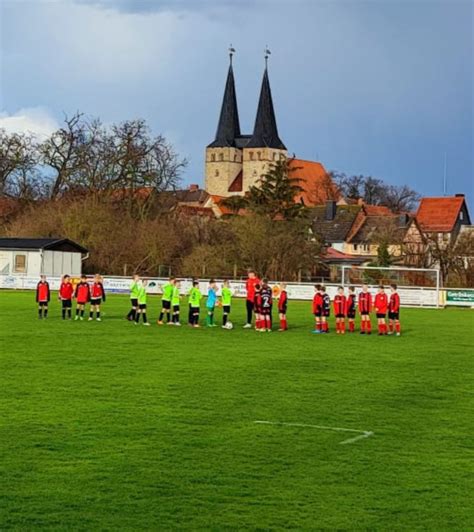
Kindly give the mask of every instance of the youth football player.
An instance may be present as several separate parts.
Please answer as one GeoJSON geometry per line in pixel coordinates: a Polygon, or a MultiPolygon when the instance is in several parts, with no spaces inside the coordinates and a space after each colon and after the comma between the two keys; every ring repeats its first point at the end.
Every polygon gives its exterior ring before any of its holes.
{"type": "Polygon", "coordinates": [[[162,309],[159,316],[158,322],[159,326],[163,324],[163,318],[166,313],[166,315],[168,324],[173,324],[171,310],[173,293],[174,287],[176,280],[174,277],[170,277],[167,283],[163,286],[162,301],[162,309]]]}
{"type": "Polygon", "coordinates": [[[76,286],[75,292],[74,296],[76,300],[76,314],[75,318],[76,322],[79,318],[82,321],[84,317],[84,312],[85,306],[90,300],[90,287],[87,281],[87,277],[85,275],[81,275],[81,280],[76,286]]]}
{"type": "Polygon", "coordinates": [[[321,287],[319,284],[315,286],[315,294],[313,298],[313,302],[312,306],[313,314],[315,317],[315,324],[313,332],[315,334],[320,334],[322,331],[322,320],[321,322],[322,314],[322,309],[323,301],[321,293],[321,287]]]}
{"type": "Polygon", "coordinates": [[[255,313],[255,290],[256,286],[261,284],[261,281],[253,270],[248,271],[248,278],[246,282],[246,300],[247,320],[246,325],[245,323],[244,328],[252,328],[252,313],[255,313]]]}
{"type": "Polygon", "coordinates": [[[253,309],[255,316],[255,331],[261,331],[264,326],[264,320],[262,314],[262,305],[261,290],[261,286],[258,282],[254,287],[254,292],[253,309]]]}
{"type": "Polygon", "coordinates": [[[180,290],[181,284],[179,280],[175,278],[173,285],[171,300],[172,312],[173,312],[172,321],[168,323],[177,326],[181,326],[180,319],[180,301],[181,297],[180,290]]]}
{"type": "Polygon", "coordinates": [[[267,279],[263,279],[262,286],[260,291],[261,303],[261,310],[260,310],[262,322],[262,328],[259,330],[262,332],[271,332],[272,328],[272,316],[273,296],[272,289],[269,285],[267,279]]]}
{"type": "Polygon", "coordinates": [[[207,312],[207,316],[206,321],[207,327],[216,327],[216,324],[214,322],[214,315],[215,307],[218,301],[217,296],[217,285],[214,279],[211,279],[209,283],[207,298],[206,304],[207,312]]]}
{"type": "Polygon", "coordinates": [[[378,334],[383,335],[387,334],[386,316],[388,307],[388,299],[387,295],[384,290],[384,286],[380,285],[377,293],[374,299],[374,307],[376,314],[378,325],[378,334]]]}
{"type": "Polygon", "coordinates": [[[144,280],[138,283],[138,292],[137,296],[138,302],[138,309],[136,313],[135,320],[135,325],[139,325],[140,316],[141,314],[144,326],[151,326],[147,319],[147,295],[146,288],[148,283],[147,280],[144,280]]]}
{"type": "Polygon", "coordinates": [[[333,304],[336,321],[336,334],[345,334],[345,324],[346,302],[346,298],[344,294],[344,287],[340,286],[334,298],[333,304]]]}
{"type": "Polygon", "coordinates": [[[351,286],[349,289],[349,293],[347,297],[346,304],[346,315],[348,319],[349,332],[354,334],[355,330],[355,322],[356,306],[356,302],[355,289],[351,286]]]}
{"type": "Polygon", "coordinates": [[[221,301],[223,312],[223,319],[222,326],[224,329],[227,323],[229,315],[231,311],[232,295],[232,291],[230,287],[230,283],[228,279],[224,280],[221,292],[221,301]]]}
{"type": "Polygon", "coordinates": [[[134,274],[130,286],[130,298],[131,308],[126,318],[126,319],[130,321],[134,321],[135,319],[138,308],[138,293],[140,282],[140,277],[138,274],[134,274]]]}
{"type": "Polygon", "coordinates": [[[89,317],[89,321],[93,320],[94,310],[96,313],[96,320],[101,322],[100,311],[100,307],[101,303],[106,301],[106,297],[105,292],[102,281],[102,277],[97,273],[94,278],[94,281],[91,287],[90,313],[89,317]]]}
{"type": "Polygon", "coordinates": [[[199,281],[193,280],[192,287],[189,294],[189,303],[191,311],[191,325],[196,328],[200,328],[199,322],[200,304],[202,296],[201,292],[199,288],[199,281]]]}
{"type": "Polygon", "coordinates": [[[287,313],[287,309],[288,297],[286,287],[286,283],[280,283],[280,292],[278,302],[278,307],[280,326],[279,331],[283,332],[288,329],[287,323],[287,319],[286,315],[287,313]]]}
{"type": "Polygon", "coordinates": [[[397,337],[401,335],[400,327],[399,315],[400,307],[400,297],[397,291],[397,285],[392,283],[390,287],[391,291],[388,310],[389,326],[390,332],[387,334],[393,334],[394,330],[397,337]]]}
{"type": "Polygon", "coordinates": [[[48,312],[48,304],[50,300],[50,288],[45,275],[41,275],[40,280],[37,284],[36,291],[36,301],[38,304],[38,318],[40,319],[47,318],[48,312]]]}
{"type": "Polygon", "coordinates": [[[322,333],[329,333],[329,325],[328,320],[330,315],[330,311],[331,303],[329,294],[327,294],[325,286],[321,286],[322,308],[322,333]]]}
{"type": "Polygon", "coordinates": [[[74,294],[74,288],[70,280],[70,276],[66,274],[63,276],[59,291],[58,297],[61,302],[62,306],[62,319],[65,320],[67,315],[68,319],[71,319],[72,309],[72,298],[74,294]]]}
{"type": "Polygon", "coordinates": [[[371,326],[370,313],[372,309],[372,296],[368,290],[368,286],[369,285],[365,284],[362,286],[362,290],[359,294],[358,303],[361,322],[360,323],[360,334],[371,334],[371,326]]]}

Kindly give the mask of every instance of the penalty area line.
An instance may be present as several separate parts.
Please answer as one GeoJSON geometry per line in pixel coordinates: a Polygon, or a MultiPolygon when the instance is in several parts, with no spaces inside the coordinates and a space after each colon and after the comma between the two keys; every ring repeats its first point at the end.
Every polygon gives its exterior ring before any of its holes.
{"type": "Polygon", "coordinates": [[[312,428],[320,430],[326,430],[340,432],[344,432],[357,433],[358,435],[342,441],[338,443],[342,445],[353,443],[362,439],[368,438],[376,434],[372,431],[369,431],[354,429],[339,427],[334,427],[322,425],[307,424],[301,423],[278,422],[274,421],[269,421],[257,420],[253,422],[256,424],[265,425],[284,426],[304,428],[312,428]]]}

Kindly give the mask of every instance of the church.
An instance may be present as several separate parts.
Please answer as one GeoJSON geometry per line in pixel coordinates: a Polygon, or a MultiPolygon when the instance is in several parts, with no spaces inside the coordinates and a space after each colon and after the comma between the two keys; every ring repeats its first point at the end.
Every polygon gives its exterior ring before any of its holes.
{"type": "MultiPolygon", "coordinates": [[[[255,186],[276,160],[288,157],[288,150],[279,136],[268,72],[267,55],[265,59],[265,65],[253,132],[249,134],[241,134],[231,50],[229,67],[215,138],[206,148],[205,161],[205,191],[216,199],[237,195],[244,195],[251,187],[255,186]]],[[[299,159],[292,156],[289,166],[295,168],[291,176],[300,179],[299,185],[304,189],[296,199],[309,206],[323,203],[333,196],[335,189],[330,177],[321,163],[299,159]]]]}

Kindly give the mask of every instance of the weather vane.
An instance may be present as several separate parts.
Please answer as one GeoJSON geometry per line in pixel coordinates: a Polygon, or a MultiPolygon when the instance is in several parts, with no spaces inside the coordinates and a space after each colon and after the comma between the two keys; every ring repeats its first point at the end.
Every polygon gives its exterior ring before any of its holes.
{"type": "Polygon", "coordinates": [[[270,54],[271,56],[271,51],[269,49],[267,44],[264,51],[265,63],[265,67],[267,68],[268,64],[268,60],[270,54]]]}
{"type": "Polygon", "coordinates": [[[228,50],[229,52],[230,62],[232,65],[232,60],[233,56],[236,51],[234,47],[233,47],[231,43],[228,50]]]}

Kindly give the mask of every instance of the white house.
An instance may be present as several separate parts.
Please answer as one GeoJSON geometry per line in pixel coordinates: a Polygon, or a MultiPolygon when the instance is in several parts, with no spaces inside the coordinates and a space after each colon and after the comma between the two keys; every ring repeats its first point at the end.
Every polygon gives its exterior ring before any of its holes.
{"type": "Polygon", "coordinates": [[[68,239],[48,238],[0,238],[0,275],[8,275],[36,277],[42,274],[49,276],[59,276],[66,274],[76,277],[82,273],[82,262],[88,255],[87,249],[68,239]]]}

